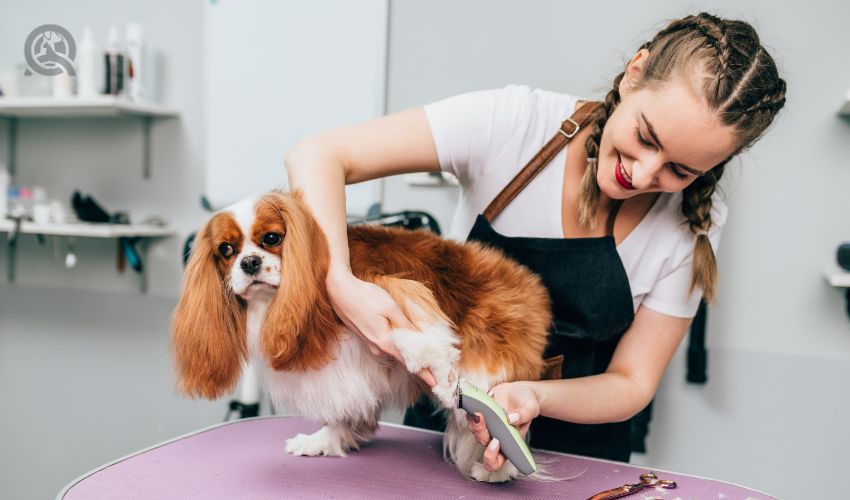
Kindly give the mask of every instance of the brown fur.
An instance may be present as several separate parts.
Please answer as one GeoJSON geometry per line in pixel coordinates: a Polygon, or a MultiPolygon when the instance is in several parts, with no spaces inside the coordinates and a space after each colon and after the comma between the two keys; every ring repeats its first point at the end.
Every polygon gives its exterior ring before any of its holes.
{"type": "Polygon", "coordinates": [[[181,383],[181,391],[188,396],[214,399],[233,389],[241,373],[241,361],[246,355],[245,323],[246,319],[244,305],[240,299],[234,296],[225,283],[228,266],[227,260],[218,251],[218,241],[239,242],[242,237],[237,224],[229,214],[218,214],[211,219],[198,234],[197,242],[184,275],[183,289],[192,293],[183,293],[172,317],[171,342],[181,383]]]}
{"type": "Polygon", "coordinates": [[[276,370],[303,371],[319,368],[331,360],[334,346],[338,342],[339,322],[332,308],[325,285],[329,259],[326,238],[301,199],[275,192],[262,198],[258,206],[258,215],[270,214],[264,222],[266,230],[275,229],[285,233],[281,247],[281,281],[276,297],[268,309],[262,328],[262,346],[270,365],[276,370]]]}
{"type": "MultiPolygon", "coordinates": [[[[429,308],[434,316],[449,318],[461,340],[461,368],[466,372],[497,373],[504,368],[507,380],[537,380],[542,370],[542,356],[551,322],[551,312],[548,294],[537,276],[494,250],[477,243],[461,244],[447,240],[425,230],[412,231],[401,229],[370,226],[349,227],[349,244],[352,270],[358,278],[374,282],[387,289],[404,308],[402,297],[429,308]],[[394,276],[410,280],[404,286],[390,287],[381,276],[394,276]]],[[[406,312],[411,321],[418,326],[423,321],[406,312]]]]}

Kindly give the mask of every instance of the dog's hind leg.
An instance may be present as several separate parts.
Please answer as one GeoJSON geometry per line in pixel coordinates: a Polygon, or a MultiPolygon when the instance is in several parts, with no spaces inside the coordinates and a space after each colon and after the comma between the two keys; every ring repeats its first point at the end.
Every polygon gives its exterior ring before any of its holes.
{"type": "Polygon", "coordinates": [[[453,324],[440,308],[429,289],[421,283],[416,281],[389,277],[379,277],[374,282],[386,289],[399,305],[408,319],[416,326],[417,330],[394,328],[392,333],[395,344],[404,360],[407,370],[412,373],[417,373],[424,368],[430,369],[437,383],[432,392],[444,408],[451,409],[457,406],[458,367],[460,358],[459,339],[455,333],[453,324]]]}

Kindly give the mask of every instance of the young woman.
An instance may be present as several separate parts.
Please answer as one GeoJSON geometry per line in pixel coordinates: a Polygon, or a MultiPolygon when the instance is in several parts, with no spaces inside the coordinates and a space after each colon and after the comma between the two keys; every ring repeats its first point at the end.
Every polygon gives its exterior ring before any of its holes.
{"type": "MultiPolygon", "coordinates": [[[[391,298],[380,288],[358,280],[351,273],[347,248],[344,185],[395,174],[444,170],[456,175],[463,188],[451,235],[494,245],[541,276],[553,300],[554,323],[547,352],[557,379],[499,384],[492,393],[523,433],[530,429],[534,447],[627,461],[630,453],[629,419],[648,404],[668,363],[687,330],[702,297],[711,302],[716,290],[715,250],[727,208],[713,193],[728,161],[759,138],[785,103],[785,84],[750,24],[703,13],[674,21],[638,49],[601,103],[516,85],[462,95],[306,139],[286,155],[290,187],[301,189],[330,242],[332,265],[326,284],[339,318],[369,341],[375,350],[399,357],[389,340],[389,323],[409,326],[391,298]],[[561,148],[533,166],[529,162],[550,138],[560,136],[561,148]]],[[[482,459],[489,470],[496,470],[505,461],[479,415],[468,426],[487,449],[482,459]]],[[[432,384],[429,372],[419,374],[432,384]]]]}

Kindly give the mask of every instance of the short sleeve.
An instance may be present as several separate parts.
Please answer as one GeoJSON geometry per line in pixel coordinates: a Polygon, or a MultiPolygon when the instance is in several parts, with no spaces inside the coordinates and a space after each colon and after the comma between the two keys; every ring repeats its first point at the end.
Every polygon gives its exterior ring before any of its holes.
{"type": "Polygon", "coordinates": [[[522,126],[522,117],[528,115],[528,100],[531,88],[520,85],[509,85],[500,89],[476,91],[458,95],[424,105],[424,108],[434,140],[441,169],[456,176],[463,185],[468,185],[485,173],[487,167],[498,154],[514,132],[522,126]]]}
{"type": "MultiPolygon", "coordinates": [[[[642,301],[642,304],[654,310],[667,315],[685,318],[691,318],[696,315],[702,295],[702,291],[698,286],[689,295],[693,269],[693,253],[696,236],[691,233],[688,227],[684,225],[681,237],[672,256],[658,280],[642,301]]],[[[709,232],[709,237],[715,256],[717,256],[722,230],[727,218],[727,209],[724,202],[715,197],[712,206],[712,226],[709,232]]]]}

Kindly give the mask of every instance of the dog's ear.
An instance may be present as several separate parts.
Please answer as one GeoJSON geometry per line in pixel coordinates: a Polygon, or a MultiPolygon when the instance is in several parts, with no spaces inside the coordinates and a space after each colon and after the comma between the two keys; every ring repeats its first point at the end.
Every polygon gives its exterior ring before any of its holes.
{"type": "Polygon", "coordinates": [[[211,228],[215,217],[199,232],[183,278],[182,294],[171,320],[171,342],[180,381],[180,390],[187,396],[214,399],[231,391],[239,378],[246,353],[245,323],[246,319],[244,306],[225,285],[225,280],[216,262],[217,255],[214,243],[211,239],[211,228]]]}
{"type": "Polygon", "coordinates": [[[332,357],[339,328],[326,290],[326,280],[329,264],[329,255],[326,237],[315,220],[300,192],[290,193],[275,191],[265,196],[260,203],[271,203],[280,217],[284,228],[284,238],[281,246],[280,283],[277,295],[267,310],[262,327],[262,348],[270,364],[275,370],[300,371],[319,368],[332,357]]]}

